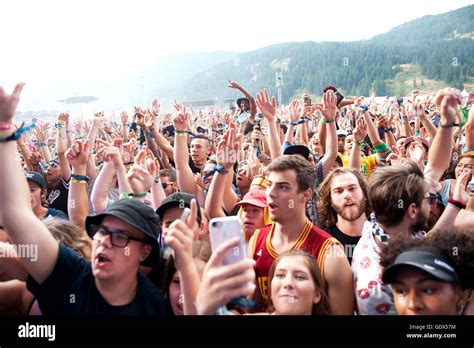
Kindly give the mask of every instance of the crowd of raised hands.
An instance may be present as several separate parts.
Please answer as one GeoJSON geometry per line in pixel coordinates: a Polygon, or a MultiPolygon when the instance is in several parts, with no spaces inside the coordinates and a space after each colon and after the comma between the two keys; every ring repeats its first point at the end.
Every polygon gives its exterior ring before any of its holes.
{"type": "MultiPolygon", "coordinates": [[[[340,233],[363,239],[366,230],[382,229],[397,244],[402,231],[416,232],[421,225],[424,232],[450,231],[472,251],[474,226],[474,182],[472,178],[474,159],[474,92],[464,99],[459,91],[448,87],[432,95],[415,91],[407,98],[348,97],[338,103],[334,88],[328,88],[318,103],[307,94],[281,106],[265,89],[254,96],[237,82],[229,81],[228,87],[243,93],[237,105],[194,110],[174,100],[172,112],[163,112],[158,101],[116,114],[104,111],[75,118],[65,111],[55,119],[19,124],[14,117],[24,84],[18,84],[10,95],[0,87],[0,191],[0,248],[7,248],[7,243],[39,245],[38,263],[23,257],[0,261],[0,313],[32,314],[32,307],[22,300],[10,301],[1,294],[22,293],[45,314],[64,313],[64,306],[54,310],[37,288],[57,278],[58,263],[64,262],[64,251],[57,241],[75,251],[88,247],[95,286],[105,302],[112,307],[136,302],[134,295],[149,287],[160,288],[165,306],[156,311],[161,314],[231,314],[256,313],[289,314],[373,314],[359,303],[363,298],[357,284],[359,268],[345,251],[346,239],[331,233],[335,225],[340,233]],[[420,176],[428,184],[416,198],[404,200],[414,192],[400,191],[399,202],[416,205],[412,209],[402,205],[400,219],[393,225],[374,204],[377,199],[376,189],[388,168],[413,168],[405,177],[420,176]],[[211,247],[209,222],[214,219],[233,215],[240,217],[242,236],[211,247]],[[67,238],[59,237],[39,221],[50,219],[60,220],[66,230],[79,229],[67,238]],[[224,262],[226,255],[236,249],[243,239],[249,254],[234,264],[224,262]],[[137,257],[131,261],[111,253],[121,246],[137,257]],[[334,187],[338,175],[351,175],[355,183],[334,187]],[[159,255],[153,264],[145,264],[155,247],[159,255]],[[26,287],[26,276],[32,277],[39,285],[35,288],[26,287]],[[264,267],[261,263],[260,246],[269,254],[264,267]],[[143,285],[137,272],[146,276],[152,284],[143,285]],[[337,202],[335,195],[347,190],[348,194],[337,202]],[[133,203],[123,207],[116,203],[125,200],[133,203]],[[344,228],[358,228],[349,234],[344,228]],[[318,234],[310,243],[310,233],[318,234]],[[151,213],[159,222],[146,216],[151,213]],[[423,208],[425,198],[430,207],[423,208]],[[145,244],[134,249],[134,243],[145,244]],[[359,208],[355,214],[350,206],[359,208]]],[[[456,314],[462,311],[474,311],[465,292],[454,308],[427,314],[456,314]]],[[[397,256],[384,260],[386,268],[401,262],[397,256]]],[[[395,297],[391,304],[400,314],[404,311],[395,297]]],[[[464,291],[473,287],[468,283],[459,285],[464,291]]],[[[415,247],[407,243],[405,253],[415,247]]],[[[472,261],[464,266],[472,272],[472,261]]]]}

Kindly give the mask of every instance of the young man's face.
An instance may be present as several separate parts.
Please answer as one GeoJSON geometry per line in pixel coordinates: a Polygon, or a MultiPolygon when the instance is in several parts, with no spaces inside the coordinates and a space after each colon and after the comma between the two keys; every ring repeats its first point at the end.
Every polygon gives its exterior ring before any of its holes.
{"type": "Polygon", "coordinates": [[[346,141],[346,136],[340,135],[338,135],[338,152],[343,153],[344,153],[345,149],[345,143],[346,145],[345,139],[346,141]]]}
{"type": "Polygon", "coordinates": [[[60,165],[56,162],[51,162],[49,163],[47,168],[45,172],[45,178],[48,185],[54,184],[56,182],[60,180],[62,174],[60,165]]]}
{"type": "Polygon", "coordinates": [[[242,204],[242,211],[241,220],[243,224],[243,229],[246,236],[250,238],[256,229],[259,229],[265,226],[264,219],[264,208],[263,208],[249,204],[242,204]]]}
{"type": "Polygon", "coordinates": [[[361,188],[357,177],[350,173],[345,173],[340,175],[334,176],[331,182],[330,189],[331,200],[333,209],[335,210],[338,216],[347,221],[356,221],[361,215],[365,213],[366,203],[366,199],[361,188]]]}
{"type": "MultiPolygon", "coordinates": [[[[98,232],[93,238],[92,251],[92,269],[94,277],[98,280],[107,281],[121,281],[124,279],[130,279],[131,274],[136,274],[140,263],[148,256],[151,251],[151,246],[142,242],[133,240],[129,240],[125,247],[114,246],[111,239],[111,235],[103,236],[98,232]]],[[[145,235],[140,231],[120,219],[113,216],[106,216],[100,226],[109,231],[121,232],[127,235],[141,240],[145,240],[145,235]]]]}
{"type": "Polygon", "coordinates": [[[34,210],[40,206],[41,206],[42,201],[43,191],[39,185],[33,182],[29,181],[28,180],[28,184],[30,192],[30,198],[32,209],[34,210]]]}
{"type": "Polygon", "coordinates": [[[161,176],[160,179],[161,182],[164,187],[164,191],[166,195],[167,196],[168,196],[175,192],[175,182],[171,182],[169,176],[161,176]]]}
{"type": "Polygon", "coordinates": [[[248,101],[246,100],[242,100],[244,101],[241,101],[240,105],[241,109],[245,112],[249,111],[250,107],[250,105],[248,101]]]}
{"type": "Polygon", "coordinates": [[[270,216],[272,220],[276,222],[287,223],[294,219],[296,214],[305,214],[306,202],[311,197],[311,189],[304,192],[299,192],[298,187],[296,173],[293,169],[280,172],[270,172],[268,179],[269,183],[266,193],[270,216]]]}
{"type": "Polygon", "coordinates": [[[401,270],[395,279],[395,283],[391,284],[393,291],[393,296],[394,304],[399,315],[458,315],[461,302],[463,298],[463,292],[451,283],[438,280],[432,277],[427,273],[412,267],[407,267],[401,270]]]}
{"type": "Polygon", "coordinates": [[[191,147],[190,152],[191,158],[194,163],[201,163],[206,161],[209,151],[208,141],[204,139],[193,139],[191,143],[191,147]]]}

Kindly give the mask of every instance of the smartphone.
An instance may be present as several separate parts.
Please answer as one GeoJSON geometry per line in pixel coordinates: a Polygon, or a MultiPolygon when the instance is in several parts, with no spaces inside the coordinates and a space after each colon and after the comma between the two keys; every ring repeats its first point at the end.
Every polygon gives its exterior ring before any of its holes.
{"type": "Polygon", "coordinates": [[[232,264],[247,258],[247,246],[244,237],[240,218],[236,216],[227,216],[229,217],[212,218],[209,223],[209,227],[211,246],[212,251],[214,251],[224,242],[237,236],[240,240],[239,244],[232,249],[228,251],[224,257],[223,262],[224,265],[232,264]]]}
{"type": "Polygon", "coordinates": [[[397,98],[397,102],[399,107],[403,104],[403,98],[397,98]]]}
{"type": "Polygon", "coordinates": [[[335,94],[337,98],[337,100],[336,105],[339,106],[339,105],[342,101],[344,98],[344,96],[337,91],[336,90],[335,94]]]}

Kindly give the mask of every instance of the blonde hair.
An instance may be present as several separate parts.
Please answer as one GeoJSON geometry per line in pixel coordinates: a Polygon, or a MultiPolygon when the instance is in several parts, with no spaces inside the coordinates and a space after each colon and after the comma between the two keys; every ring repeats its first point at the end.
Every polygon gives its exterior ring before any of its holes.
{"type": "Polygon", "coordinates": [[[48,219],[43,221],[43,223],[48,229],[55,239],[60,243],[61,243],[75,251],[77,254],[85,259],[90,260],[92,251],[92,245],[91,240],[84,230],[80,229],[77,225],[69,221],[62,220],[48,219]]]}

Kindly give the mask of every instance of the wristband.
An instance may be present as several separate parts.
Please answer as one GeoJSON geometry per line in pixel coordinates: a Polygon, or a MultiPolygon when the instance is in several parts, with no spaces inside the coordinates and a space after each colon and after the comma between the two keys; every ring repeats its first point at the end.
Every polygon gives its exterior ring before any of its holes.
{"type": "Polygon", "coordinates": [[[45,143],[39,143],[38,146],[41,147],[45,147],[48,145],[45,143]]]}
{"type": "Polygon", "coordinates": [[[460,209],[464,209],[466,208],[466,204],[465,204],[450,197],[448,200],[448,204],[449,203],[455,206],[460,209]]]}
{"type": "Polygon", "coordinates": [[[360,149],[363,148],[364,144],[364,142],[362,141],[355,141],[356,144],[360,149]]]}
{"type": "Polygon", "coordinates": [[[55,123],[54,127],[57,129],[61,129],[64,128],[65,125],[62,123],[55,123]]]}
{"type": "Polygon", "coordinates": [[[72,178],[71,178],[70,182],[73,183],[78,183],[87,184],[88,182],[84,180],[80,180],[72,178]]]}
{"type": "Polygon", "coordinates": [[[459,125],[455,123],[449,124],[444,125],[440,123],[439,126],[442,128],[453,128],[455,126],[459,126],[459,125]]]}
{"type": "Polygon", "coordinates": [[[0,143],[2,142],[15,141],[19,139],[20,139],[21,135],[26,132],[36,127],[35,124],[31,124],[31,125],[25,127],[23,122],[22,125],[14,132],[9,136],[4,138],[0,138],[0,143]]]}
{"type": "Polygon", "coordinates": [[[384,133],[393,132],[393,128],[386,128],[385,130],[384,128],[384,133]]]}
{"type": "Polygon", "coordinates": [[[387,145],[384,143],[382,143],[382,144],[374,146],[375,151],[378,153],[382,152],[388,149],[387,145]]]}
{"type": "Polygon", "coordinates": [[[129,197],[129,193],[127,192],[122,192],[121,194],[120,192],[119,199],[128,199],[129,197]]]}
{"type": "Polygon", "coordinates": [[[333,123],[336,121],[334,120],[329,120],[329,121],[324,118],[322,118],[322,122],[325,124],[333,123]]]}
{"type": "Polygon", "coordinates": [[[147,195],[146,191],[145,193],[129,193],[128,196],[130,198],[142,198],[146,197],[146,193],[147,195]]]}
{"type": "Polygon", "coordinates": [[[160,176],[156,176],[154,180],[154,183],[159,183],[160,181],[160,176]]]}
{"type": "Polygon", "coordinates": [[[227,171],[222,165],[214,165],[213,168],[215,171],[216,172],[220,174],[226,174],[228,173],[228,169],[227,171]]]}
{"type": "Polygon", "coordinates": [[[83,177],[83,175],[71,174],[71,179],[72,179],[76,181],[89,182],[89,177],[84,175],[83,177]]]}

